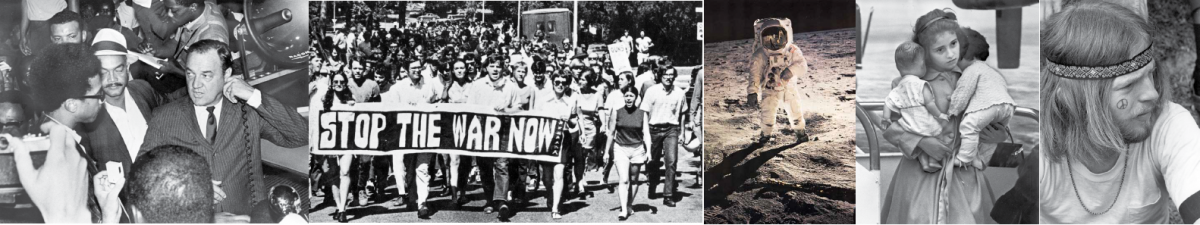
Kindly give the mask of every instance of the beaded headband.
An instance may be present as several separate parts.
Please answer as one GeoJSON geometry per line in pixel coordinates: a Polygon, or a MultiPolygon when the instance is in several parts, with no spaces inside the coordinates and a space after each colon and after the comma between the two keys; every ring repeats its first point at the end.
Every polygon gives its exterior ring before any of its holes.
{"type": "Polygon", "coordinates": [[[1116,64],[1099,66],[1082,66],[1062,64],[1047,60],[1047,69],[1053,74],[1060,77],[1071,79],[1109,79],[1128,74],[1143,68],[1150,63],[1155,61],[1151,53],[1152,44],[1131,59],[1116,64]]]}

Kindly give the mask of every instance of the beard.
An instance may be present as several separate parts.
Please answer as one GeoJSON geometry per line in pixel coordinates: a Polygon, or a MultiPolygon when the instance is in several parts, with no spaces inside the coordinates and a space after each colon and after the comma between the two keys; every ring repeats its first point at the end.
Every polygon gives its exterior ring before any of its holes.
{"type": "Polygon", "coordinates": [[[1126,120],[1117,120],[1116,124],[1120,130],[1122,138],[1126,143],[1139,143],[1145,141],[1151,134],[1155,123],[1162,112],[1162,106],[1158,103],[1154,103],[1152,108],[1149,113],[1126,120]]]}

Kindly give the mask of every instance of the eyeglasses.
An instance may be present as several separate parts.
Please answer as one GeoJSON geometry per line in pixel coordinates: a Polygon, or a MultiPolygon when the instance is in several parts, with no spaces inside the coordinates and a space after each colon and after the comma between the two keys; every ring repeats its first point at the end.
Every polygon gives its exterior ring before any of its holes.
{"type": "Polygon", "coordinates": [[[344,84],[347,82],[344,80],[336,80],[332,82],[335,84],[344,84]]]}

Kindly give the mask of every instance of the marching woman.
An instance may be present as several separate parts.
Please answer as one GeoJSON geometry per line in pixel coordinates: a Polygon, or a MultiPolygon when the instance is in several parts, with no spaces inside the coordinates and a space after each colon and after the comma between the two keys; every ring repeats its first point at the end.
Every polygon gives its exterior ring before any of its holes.
{"type": "Polygon", "coordinates": [[[578,103],[581,126],[578,142],[579,151],[575,152],[571,155],[573,163],[567,165],[571,167],[574,183],[571,192],[577,194],[581,199],[585,199],[589,194],[585,188],[586,182],[583,181],[584,172],[589,168],[594,168],[599,167],[599,162],[595,163],[591,163],[586,159],[591,158],[595,159],[602,158],[596,146],[599,128],[602,124],[599,115],[604,102],[604,98],[609,85],[599,78],[598,74],[590,68],[586,67],[581,67],[580,73],[582,81],[579,81],[581,87],[578,94],[573,94],[578,103]]]}
{"type": "MultiPolygon", "coordinates": [[[[466,196],[466,190],[462,188],[466,181],[465,176],[471,169],[471,164],[470,157],[466,157],[455,154],[445,154],[450,168],[446,170],[449,175],[445,183],[448,183],[451,200],[451,207],[456,208],[468,202],[466,196]],[[464,158],[467,165],[463,166],[464,158]]],[[[460,60],[456,60],[451,63],[451,74],[452,82],[445,87],[445,102],[452,104],[463,104],[467,102],[466,95],[466,86],[470,85],[471,78],[467,73],[467,65],[465,61],[460,60]]]]}
{"type": "MultiPolygon", "coordinates": [[[[608,153],[610,152],[616,165],[619,179],[618,194],[620,198],[621,210],[617,218],[624,222],[631,214],[629,208],[631,204],[632,192],[630,185],[631,181],[636,179],[642,165],[647,162],[649,149],[647,144],[651,141],[648,118],[648,113],[639,109],[638,104],[639,92],[629,84],[619,90],[625,103],[624,107],[612,111],[612,115],[609,121],[613,129],[608,129],[608,136],[606,144],[608,153]]],[[[619,79],[624,79],[626,73],[622,73],[619,79]]]]}
{"type": "MultiPolygon", "coordinates": [[[[333,216],[334,219],[341,223],[349,222],[345,215],[351,180],[350,177],[350,171],[353,155],[345,155],[335,157],[327,157],[329,161],[337,160],[334,162],[327,162],[330,168],[321,178],[322,184],[331,187],[336,205],[336,210],[333,216]]],[[[348,78],[343,72],[333,74],[330,90],[324,96],[323,104],[325,109],[329,109],[334,105],[353,105],[355,101],[351,93],[347,87],[348,78]]]]}
{"type": "MultiPolygon", "coordinates": [[[[552,91],[542,91],[537,94],[531,107],[535,111],[546,112],[566,121],[568,130],[567,140],[578,140],[579,126],[579,108],[576,98],[568,94],[568,87],[571,82],[569,73],[562,73],[553,77],[553,86],[552,91]]],[[[551,219],[562,219],[559,208],[564,188],[565,166],[571,163],[572,156],[582,150],[577,148],[577,142],[569,141],[563,141],[561,160],[556,163],[546,163],[542,164],[543,175],[550,175],[542,179],[544,183],[549,185],[552,192],[547,201],[551,209],[551,219]]],[[[573,163],[584,163],[577,161],[573,163]]]]}
{"type": "MultiPolygon", "coordinates": [[[[622,90],[626,87],[634,87],[635,78],[633,72],[629,71],[623,71],[615,77],[616,86],[606,95],[603,109],[600,113],[600,119],[609,120],[616,111],[622,109],[625,105],[624,94],[622,90]]],[[[613,166],[612,152],[606,150],[603,161],[605,166],[602,170],[602,182],[606,182],[609,180],[610,172],[613,166]]],[[[614,128],[611,121],[603,125],[603,132],[607,134],[614,128]]],[[[608,184],[609,194],[613,193],[612,184],[608,184]]],[[[640,97],[635,100],[635,105],[640,105],[640,97]]],[[[612,143],[607,143],[603,148],[608,148],[612,143]]],[[[611,133],[607,136],[611,138],[611,133]]]]}

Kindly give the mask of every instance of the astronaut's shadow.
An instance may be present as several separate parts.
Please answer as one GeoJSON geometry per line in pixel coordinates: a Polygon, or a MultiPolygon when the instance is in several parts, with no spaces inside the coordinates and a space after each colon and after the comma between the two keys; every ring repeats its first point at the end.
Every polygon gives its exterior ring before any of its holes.
{"type": "Polygon", "coordinates": [[[755,143],[726,156],[723,161],[706,171],[704,175],[705,181],[705,206],[720,205],[724,206],[728,204],[727,197],[737,190],[749,179],[758,176],[757,170],[767,162],[783,151],[799,145],[801,143],[793,143],[773,148],[762,152],[755,157],[742,163],[748,157],[755,152],[765,147],[765,143],[755,143]]]}

